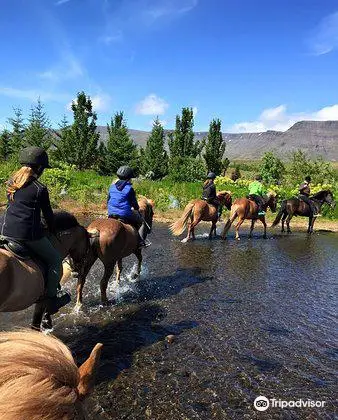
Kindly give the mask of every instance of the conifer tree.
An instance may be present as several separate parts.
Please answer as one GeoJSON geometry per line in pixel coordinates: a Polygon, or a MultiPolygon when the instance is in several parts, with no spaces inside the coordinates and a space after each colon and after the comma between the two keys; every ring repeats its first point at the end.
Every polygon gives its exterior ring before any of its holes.
{"type": "Polygon", "coordinates": [[[142,166],[144,174],[152,173],[152,179],[160,179],[164,177],[167,173],[168,169],[168,157],[164,147],[165,140],[165,136],[163,127],[158,118],[156,118],[153,124],[153,127],[144,149],[142,149],[141,156],[142,166]]]}
{"type": "Polygon", "coordinates": [[[0,135],[0,159],[5,160],[7,160],[11,155],[11,137],[10,132],[6,129],[4,129],[0,135]]]}
{"type": "Polygon", "coordinates": [[[97,116],[93,109],[91,99],[83,92],[79,92],[76,100],[72,102],[72,109],[74,117],[73,124],[68,127],[65,119],[64,118],[61,124],[60,139],[57,146],[56,156],[60,157],[65,163],[75,165],[79,170],[91,168],[96,164],[98,140],[99,140],[99,134],[96,130],[97,128],[96,124],[97,116]]]}
{"type": "Polygon", "coordinates": [[[30,116],[28,120],[29,122],[26,128],[25,133],[25,146],[34,146],[41,147],[47,150],[51,146],[52,142],[52,135],[51,131],[50,122],[44,109],[44,106],[39,98],[36,105],[31,108],[30,116]]]}
{"type": "Polygon", "coordinates": [[[14,108],[14,117],[8,119],[9,124],[11,125],[10,136],[9,151],[11,156],[16,156],[19,151],[24,147],[24,143],[25,125],[23,116],[21,108],[14,108]]]}
{"type": "Polygon", "coordinates": [[[106,146],[101,143],[99,150],[99,170],[102,174],[113,175],[121,165],[128,165],[132,167],[137,171],[138,169],[139,158],[136,146],[129,134],[127,126],[125,121],[123,112],[117,112],[111,120],[110,124],[107,125],[108,134],[108,138],[106,146]]]}
{"type": "Polygon", "coordinates": [[[217,176],[221,173],[222,169],[222,161],[226,146],[222,136],[221,127],[221,122],[219,119],[215,119],[210,122],[209,130],[205,145],[205,151],[203,157],[206,163],[208,171],[214,172],[217,176]]]}

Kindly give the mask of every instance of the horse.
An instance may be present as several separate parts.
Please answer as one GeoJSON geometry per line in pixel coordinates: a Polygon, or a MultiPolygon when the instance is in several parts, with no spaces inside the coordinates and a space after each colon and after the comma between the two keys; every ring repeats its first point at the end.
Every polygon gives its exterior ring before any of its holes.
{"type": "MultiPolygon", "coordinates": [[[[251,238],[255,223],[257,219],[261,221],[264,227],[264,231],[263,238],[266,238],[266,226],[265,215],[258,216],[258,206],[254,201],[244,197],[235,200],[231,207],[230,216],[225,224],[222,235],[222,239],[226,239],[226,236],[232,224],[237,217],[238,221],[235,228],[235,236],[236,240],[240,240],[239,233],[239,229],[245,219],[251,219],[251,225],[250,229],[249,238],[251,238]]],[[[266,211],[268,207],[274,212],[276,211],[277,202],[277,198],[275,194],[269,193],[264,199],[263,211],[266,211]]]]}
{"type": "MultiPolygon", "coordinates": [[[[36,260],[29,258],[22,261],[10,251],[5,249],[0,249],[0,312],[11,312],[20,311],[25,309],[36,303],[33,319],[32,326],[39,329],[44,313],[44,305],[37,301],[44,295],[45,287],[44,275],[39,264],[36,260]]],[[[77,219],[72,215],[66,212],[56,212],[54,217],[55,223],[55,236],[50,234],[50,238],[54,246],[61,252],[62,259],[69,255],[77,266],[81,266],[91,249],[90,244],[90,236],[86,229],[78,223],[77,219]]]]}
{"type": "MultiPolygon", "coordinates": [[[[212,239],[212,234],[216,235],[216,226],[218,219],[218,212],[215,206],[207,203],[207,201],[200,199],[196,199],[189,202],[185,208],[182,217],[170,226],[171,231],[174,236],[178,236],[182,234],[186,228],[189,220],[188,230],[186,238],[181,241],[186,243],[191,238],[195,241],[195,228],[200,221],[212,221],[211,229],[209,235],[209,239],[212,239]]],[[[223,207],[224,206],[229,210],[230,210],[232,202],[231,192],[226,191],[222,191],[217,194],[217,198],[223,207]]]]}
{"type": "Polygon", "coordinates": [[[83,401],[87,397],[94,387],[95,376],[98,369],[102,347],[101,343],[96,344],[87,360],[78,368],[68,347],[55,337],[30,330],[22,330],[14,332],[0,332],[0,419],[5,420],[16,420],[20,419],[39,420],[62,420],[86,419],[87,417],[83,401]]]}
{"type": "MultiPolygon", "coordinates": [[[[278,225],[282,218],[282,227],[281,232],[285,232],[284,225],[286,221],[287,229],[287,233],[291,233],[290,222],[293,216],[304,216],[309,218],[307,233],[313,233],[313,228],[316,217],[312,217],[312,215],[308,204],[301,200],[300,198],[295,197],[290,199],[284,200],[282,201],[280,210],[275,219],[272,225],[273,228],[278,225]]],[[[335,203],[332,192],[329,190],[323,190],[310,197],[311,200],[313,200],[319,212],[324,203],[326,203],[334,209],[335,203]]]]}
{"type": "MultiPolygon", "coordinates": [[[[88,256],[85,263],[75,271],[80,271],[77,284],[77,297],[76,308],[81,309],[83,298],[83,289],[88,272],[98,258],[101,260],[104,266],[104,274],[100,282],[101,298],[102,304],[106,305],[108,302],[106,291],[109,279],[113,273],[116,264],[116,279],[118,284],[120,280],[122,269],[122,259],[132,254],[136,256],[138,260],[137,272],[135,278],[139,277],[142,263],[142,252],[138,245],[138,233],[135,228],[121,221],[111,218],[99,219],[94,221],[87,227],[87,231],[92,235],[98,237],[93,242],[92,247],[92,251],[88,256]]],[[[154,212],[154,202],[146,197],[140,197],[139,202],[140,212],[147,224],[145,233],[149,234],[151,231],[154,212]]]]}

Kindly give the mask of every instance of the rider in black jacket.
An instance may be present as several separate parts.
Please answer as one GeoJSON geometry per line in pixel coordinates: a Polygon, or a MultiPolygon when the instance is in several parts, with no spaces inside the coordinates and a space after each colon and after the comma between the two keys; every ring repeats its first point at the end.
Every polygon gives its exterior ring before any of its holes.
{"type": "Polygon", "coordinates": [[[217,209],[218,213],[218,218],[220,217],[222,212],[222,208],[218,199],[217,198],[216,187],[214,183],[215,177],[216,179],[216,174],[212,172],[208,172],[207,178],[203,185],[202,199],[206,201],[217,209]]]}
{"type": "Polygon", "coordinates": [[[46,168],[50,168],[47,153],[42,148],[34,147],[27,147],[21,151],[19,158],[20,164],[23,165],[11,178],[7,183],[7,191],[8,203],[0,230],[1,236],[22,243],[48,267],[47,277],[46,296],[45,302],[47,311],[52,314],[58,311],[59,309],[70,301],[70,297],[67,293],[57,296],[62,270],[62,259],[60,254],[45,235],[41,222],[41,211],[45,219],[50,232],[54,232],[54,217],[50,202],[47,188],[37,180],[46,168]]]}

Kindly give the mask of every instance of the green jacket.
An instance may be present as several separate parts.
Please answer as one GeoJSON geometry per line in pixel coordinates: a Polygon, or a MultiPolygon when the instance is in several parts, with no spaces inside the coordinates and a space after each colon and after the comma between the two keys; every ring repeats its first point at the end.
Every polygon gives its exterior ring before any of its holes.
{"type": "Polygon", "coordinates": [[[249,195],[257,195],[262,196],[265,194],[265,190],[261,182],[257,181],[253,181],[249,186],[249,195]]]}

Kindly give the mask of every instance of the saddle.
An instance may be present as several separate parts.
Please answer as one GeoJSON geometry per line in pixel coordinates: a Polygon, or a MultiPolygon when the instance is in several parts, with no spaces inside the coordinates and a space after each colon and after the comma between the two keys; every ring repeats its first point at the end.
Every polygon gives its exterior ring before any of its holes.
{"type": "Polygon", "coordinates": [[[20,260],[27,260],[33,258],[31,255],[30,251],[23,243],[16,241],[12,239],[1,236],[0,239],[0,248],[5,249],[10,252],[17,258],[20,260]]]}
{"type": "Polygon", "coordinates": [[[46,282],[47,272],[47,268],[45,264],[34,254],[32,252],[28,247],[26,247],[24,243],[15,240],[11,238],[3,237],[5,236],[0,236],[0,249],[4,249],[12,253],[15,257],[21,261],[33,260],[37,265],[41,271],[46,282]]]}

